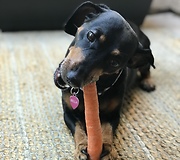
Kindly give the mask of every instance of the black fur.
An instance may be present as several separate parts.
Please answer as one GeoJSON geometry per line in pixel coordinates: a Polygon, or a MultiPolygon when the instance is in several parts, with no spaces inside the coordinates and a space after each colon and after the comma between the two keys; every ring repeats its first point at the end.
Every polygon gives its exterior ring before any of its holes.
{"type": "MultiPolygon", "coordinates": [[[[64,113],[64,120],[73,135],[77,135],[77,123],[86,132],[85,124],[84,109],[83,92],[81,89],[86,84],[96,81],[97,85],[101,123],[106,125],[110,124],[112,127],[112,134],[114,134],[119,122],[120,112],[125,91],[134,83],[137,76],[137,71],[140,71],[140,84],[141,88],[147,91],[151,91],[155,89],[154,85],[149,83],[150,75],[150,66],[154,66],[154,59],[150,47],[150,42],[148,38],[136,25],[131,22],[127,22],[122,16],[105,5],[98,5],[91,2],[85,2],[77,8],[65,26],[65,32],[74,36],[75,37],[68,50],[65,57],[55,72],[54,79],[56,86],[62,89],[62,98],[64,113]],[[78,109],[73,110],[69,104],[70,89],[73,87],[79,88],[80,90],[76,96],[79,98],[80,102],[78,109]]],[[[76,151],[75,158],[78,159],[88,159],[88,154],[86,151],[86,142],[83,147],[79,149],[81,151],[76,151]]],[[[108,147],[104,144],[104,149],[102,153],[101,159],[112,158],[116,159],[116,157],[108,147]]],[[[80,140],[75,137],[75,141],[79,142],[80,140]]],[[[76,148],[79,148],[78,144],[76,144],[76,148]]]]}

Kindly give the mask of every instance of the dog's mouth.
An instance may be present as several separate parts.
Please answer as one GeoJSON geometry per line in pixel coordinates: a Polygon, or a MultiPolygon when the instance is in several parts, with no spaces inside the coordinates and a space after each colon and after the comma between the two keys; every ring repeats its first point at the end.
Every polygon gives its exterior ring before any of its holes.
{"type": "Polygon", "coordinates": [[[60,89],[65,89],[69,87],[67,83],[66,84],[62,78],[61,74],[60,67],[58,67],[55,72],[54,75],[54,82],[56,86],[60,89]]]}
{"type": "Polygon", "coordinates": [[[88,79],[82,84],[84,85],[80,87],[82,87],[86,85],[91,83],[96,82],[98,81],[100,76],[94,75],[92,76],[90,76],[89,79],[88,79]]]}
{"type": "Polygon", "coordinates": [[[97,69],[90,72],[88,78],[84,79],[83,80],[83,76],[76,76],[72,77],[73,79],[74,80],[67,78],[68,73],[66,69],[65,71],[63,66],[62,64],[61,66],[62,62],[59,67],[56,70],[54,74],[54,79],[55,85],[59,88],[63,90],[69,88],[69,87],[73,88],[77,88],[81,89],[86,85],[93,82],[97,82],[98,86],[99,86],[99,90],[98,95],[100,95],[104,93],[104,92],[108,90],[116,83],[120,76],[123,70],[124,69],[120,69],[117,73],[115,73],[110,76],[113,81],[109,81],[107,77],[109,77],[109,74],[105,73],[104,75],[101,69],[97,70],[97,69]],[[100,81],[103,80],[104,82],[104,78],[107,82],[106,81],[105,85],[99,84],[99,79],[100,81]]]}
{"type": "MultiPolygon", "coordinates": [[[[83,88],[85,85],[98,81],[100,76],[91,74],[86,78],[84,75],[78,75],[80,76],[76,75],[78,76],[73,76],[73,74],[77,74],[75,73],[71,73],[71,71],[70,72],[70,73],[65,74],[70,76],[65,76],[65,80],[64,78],[62,78],[65,83],[71,87],[79,88],[83,88]],[[72,74],[72,78],[71,75],[71,74],[72,74]]],[[[64,77],[63,75],[62,77],[64,77]]]]}
{"type": "Polygon", "coordinates": [[[69,69],[68,64],[66,61],[63,61],[56,70],[54,74],[54,80],[55,84],[58,88],[63,89],[70,87],[81,88],[86,85],[90,83],[98,81],[100,76],[102,75],[102,71],[97,69],[92,70],[94,71],[84,72],[84,68],[80,69],[76,67],[77,68],[69,69]]]}

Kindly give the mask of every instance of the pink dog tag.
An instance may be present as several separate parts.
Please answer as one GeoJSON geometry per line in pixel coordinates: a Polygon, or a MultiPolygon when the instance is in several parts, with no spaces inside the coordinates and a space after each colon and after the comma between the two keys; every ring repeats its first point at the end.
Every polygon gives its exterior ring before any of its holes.
{"type": "Polygon", "coordinates": [[[70,103],[73,109],[76,109],[78,107],[79,103],[79,99],[74,95],[73,95],[71,96],[70,97],[70,103]]]}

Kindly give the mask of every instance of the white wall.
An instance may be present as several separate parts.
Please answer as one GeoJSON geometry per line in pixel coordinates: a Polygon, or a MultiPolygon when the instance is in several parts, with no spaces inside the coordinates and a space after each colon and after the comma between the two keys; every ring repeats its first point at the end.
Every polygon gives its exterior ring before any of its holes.
{"type": "Polygon", "coordinates": [[[151,11],[161,11],[169,9],[174,10],[172,11],[176,12],[180,14],[180,0],[153,0],[152,3],[151,7],[151,11]]]}

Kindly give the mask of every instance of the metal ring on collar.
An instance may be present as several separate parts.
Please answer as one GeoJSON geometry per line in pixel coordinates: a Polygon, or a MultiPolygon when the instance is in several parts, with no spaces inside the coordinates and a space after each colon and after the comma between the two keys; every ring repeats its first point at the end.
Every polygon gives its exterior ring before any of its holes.
{"type": "Polygon", "coordinates": [[[73,94],[77,95],[79,92],[79,88],[76,87],[72,87],[70,91],[71,94],[73,94]]]}

